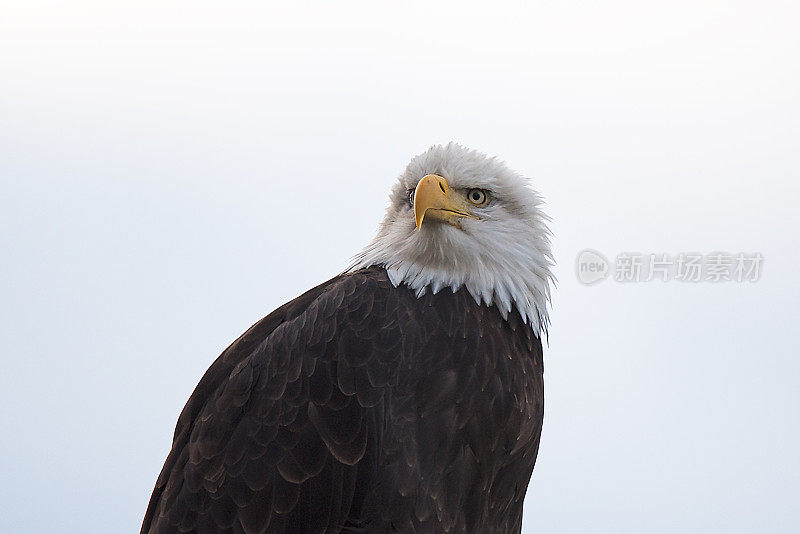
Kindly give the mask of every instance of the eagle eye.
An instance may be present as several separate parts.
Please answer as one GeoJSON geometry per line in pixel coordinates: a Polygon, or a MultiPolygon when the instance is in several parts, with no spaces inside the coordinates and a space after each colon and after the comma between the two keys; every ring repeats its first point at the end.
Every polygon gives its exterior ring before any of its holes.
{"type": "Polygon", "coordinates": [[[414,199],[415,189],[409,189],[407,193],[407,199],[409,206],[413,208],[413,203],[414,199]]]}
{"type": "Polygon", "coordinates": [[[485,190],[476,188],[473,188],[468,191],[467,197],[470,202],[476,206],[480,206],[485,204],[487,200],[487,195],[485,190]]]}

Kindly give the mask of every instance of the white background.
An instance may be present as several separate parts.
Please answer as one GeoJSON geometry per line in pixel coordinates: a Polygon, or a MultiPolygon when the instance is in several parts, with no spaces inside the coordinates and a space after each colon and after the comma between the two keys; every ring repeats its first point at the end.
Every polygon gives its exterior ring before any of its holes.
{"type": "Polygon", "coordinates": [[[798,5],[792,2],[591,2],[362,4],[170,2],[23,2],[0,6],[0,347],[0,530],[7,532],[137,532],[153,485],[166,455],[179,411],[208,365],[246,327],[288,299],[338,273],[376,230],[392,183],[410,158],[432,144],[454,140],[501,158],[532,179],[549,204],[559,278],[546,357],[547,407],[542,446],[526,502],[524,533],[797,532],[800,481],[797,335],[800,136],[798,5]],[[765,258],[762,279],[755,284],[603,283],[588,288],[576,282],[575,255],[588,246],[613,258],[618,252],[761,252],[765,258]]]}

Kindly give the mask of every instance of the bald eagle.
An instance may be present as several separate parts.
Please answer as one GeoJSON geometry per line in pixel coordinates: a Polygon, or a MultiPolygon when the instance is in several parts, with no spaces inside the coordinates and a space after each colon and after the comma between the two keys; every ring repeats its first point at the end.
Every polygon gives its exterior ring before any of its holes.
{"type": "Polygon", "coordinates": [[[285,304],[255,324],[223,352],[204,375],[180,415],[169,454],[156,483],[142,526],[141,533],[210,532],[328,533],[383,532],[517,533],[521,530],[523,501],[537,455],[543,418],[543,363],[541,338],[547,328],[552,259],[541,199],[524,178],[495,159],[452,143],[433,147],[412,159],[391,193],[389,208],[375,238],[358,254],[348,270],[285,304]]]}

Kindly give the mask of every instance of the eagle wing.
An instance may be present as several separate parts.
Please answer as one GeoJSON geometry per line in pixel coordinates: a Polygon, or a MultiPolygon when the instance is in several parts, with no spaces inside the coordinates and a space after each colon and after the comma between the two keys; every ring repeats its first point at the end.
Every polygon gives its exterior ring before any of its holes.
{"type": "Polygon", "coordinates": [[[377,430],[380,414],[373,409],[381,398],[398,357],[397,344],[402,337],[392,317],[374,317],[375,310],[388,310],[375,300],[389,292],[376,290],[380,280],[359,275],[341,275],[288,303],[258,322],[223,352],[202,378],[179,417],[171,450],[155,486],[142,526],[142,533],[243,531],[248,532],[283,531],[282,523],[295,532],[335,532],[357,520],[363,496],[364,479],[373,473],[376,440],[367,438],[377,430]],[[366,450],[369,441],[374,450],[366,450]]]}

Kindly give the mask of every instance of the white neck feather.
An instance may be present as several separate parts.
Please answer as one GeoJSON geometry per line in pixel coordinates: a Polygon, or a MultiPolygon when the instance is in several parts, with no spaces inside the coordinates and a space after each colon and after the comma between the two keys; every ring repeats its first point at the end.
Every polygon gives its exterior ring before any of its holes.
{"type": "Polygon", "coordinates": [[[389,229],[384,226],[375,238],[354,258],[348,272],[376,265],[385,267],[392,283],[396,286],[405,284],[421,296],[429,289],[435,294],[444,288],[449,288],[454,292],[464,287],[478,304],[495,305],[505,319],[515,309],[537,334],[546,332],[549,322],[547,305],[550,298],[550,283],[553,279],[546,231],[535,237],[544,247],[522,246],[501,235],[488,236],[468,242],[457,234],[463,231],[446,225],[436,228],[440,235],[420,233],[418,240],[393,240],[389,229]],[[452,244],[456,241],[460,246],[472,249],[456,255],[442,253],[442,242],[452,244]],[[480,250],[498,250],[504,253],[488,256],[480,250]]]}

